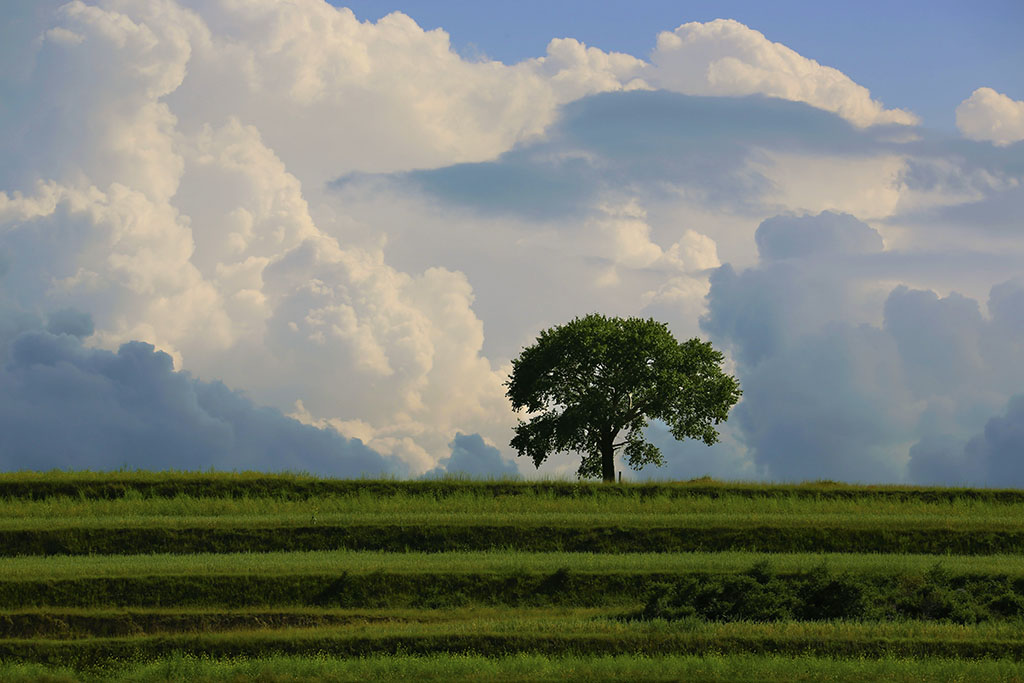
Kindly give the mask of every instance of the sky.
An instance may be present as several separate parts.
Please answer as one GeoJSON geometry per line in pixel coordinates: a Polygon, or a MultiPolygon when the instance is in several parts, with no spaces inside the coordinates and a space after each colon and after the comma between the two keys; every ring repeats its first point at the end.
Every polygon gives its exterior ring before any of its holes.
{"type": "Polygon", "coordinates": [[[503,394],[512,359],[542,330],[591,312],[657,318],[682,339],[699,336],[722,350],[744,393],[714,446],[674,440],[662,423],[646,430],[668,464],[625,476],[1024,486],[1024,153],[1023,10],[1018,2],[803,3],[705,2],[580,3],[358,2],[344,8],[319,0],[15,0],[0,25],[0,470],[146,468],[301,471],[333,476],[573,476],[579,456],[560,454],[537,470],[508,447],[516,417],[503,394]]]}

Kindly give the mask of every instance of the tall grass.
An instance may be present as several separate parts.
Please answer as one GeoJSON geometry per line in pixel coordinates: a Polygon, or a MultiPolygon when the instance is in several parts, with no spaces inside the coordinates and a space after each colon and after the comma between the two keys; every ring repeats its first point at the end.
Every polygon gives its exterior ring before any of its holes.
{"type": "Polygon", "coordinates": [[[0,498],[43,498],[58,495],[83,496],[89,498],[118,498],[133,490],[148,496],[173,496],[177,494],[224,497],[279,496],[302,499],[323,495],[357,495],[366,491],[381,496],[405,494],[444,498],[469,491],[482,496],[514,497],[544,492],[563,497],[639,498],[665,496],[684,498],[697,496],[718,497],[728,494],[759,498],[789,497],[823,499],[872,498],[879,500],[914,500],[951,501],[966,499],[1024,503],[1024,491],[1007,489],[947,488],[894,485],[850,485],[827,481],[787,484],[744,482],[724,482],[703,478],[686,482],[632,482],[610,485],[589,481],[492,479],[484,481],[460,478],[420,481],[401,481],[393,479],[367,479],[345,480],[320,478],[303,474],[148,471],[82,472],[42,472],[0,473],[0,498]]]}
{"type": "MultiPolygon", "coordinates": [[[[989,621],[966,626],[957,623],[917,620],[872,621],[858,620],[757,622],[753,621],[716,622],[696,619],[676,621],[656,620],[648,621],[626,620],[597,608],[502,608],[487,607],[438,610],[399,609],[387,610],[295,610],[290,613],[325,616],[356,617],[335,623],[305,627],[291,625],[279,628],[239,627],[218,633],[202,632],[194,635],[220,642],[235,639],[285,638],[299,641],[334,638],[368,638],[456,636],[470,636],[484,634],[507,634],[540,639],[546,635],[573,636],[591,635],[633,637],[685,634],[700,638],[756,640],[760,639],[833,640],[853,641],[900,640],[955,642],[1020,641],[1022,624],[1018,621],[989,621]]],[[[132,610],[133,614],[202,615],[204,611],[132,610]]],[[[58,614],[114,615],[102,610],[61,610],[58,614]]],[[[132,634],[125,642],[149,639],[152,634],[132,634]]],[[[234,614],[259,615],[259,610],[240,610],[234,614]]]]}
{"type": "Polygon", "coordinates": [[[430,632],[427,625],[397,625],[394,631],[375,629],[341,631],[333,629],[287,630],[86,639],[57,641],[12,639],[0,641],[0,661],[33,661],[45,656],[48,663],[97,670],[119,661],[142,662],[166,658],[178,652],[219,658],[334,655],[354,658],[387,655],[464,655],[500,658],[516,653],[563,657],[637,656],[662,657],[667,655],[748,654],[832,657],[848,660],[895,657],[977,659],[1021,658],[1024,646],[1018,637],[952,638],[940,633],[915,638],[879,637],[869,632],[827,633],[781,629],[681,629],[629,628],[563,632],[546,629],[478,629],[464,631],[457,627],[430,632]]]}

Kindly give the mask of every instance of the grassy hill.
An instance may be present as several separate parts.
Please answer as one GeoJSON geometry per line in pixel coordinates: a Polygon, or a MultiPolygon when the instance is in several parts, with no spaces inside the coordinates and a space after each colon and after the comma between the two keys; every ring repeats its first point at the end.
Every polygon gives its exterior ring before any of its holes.
{"type": "Polygon", "coordinates": [[[332,480],[290,475],[120,472],[108,473],[0,473],[0,680],[174,680],[435,679],[872,680],[1024,680],[1024,490],[845,486],[831,482],[782,486],[705,481],[614,485],[569,482],[332,480]]]}

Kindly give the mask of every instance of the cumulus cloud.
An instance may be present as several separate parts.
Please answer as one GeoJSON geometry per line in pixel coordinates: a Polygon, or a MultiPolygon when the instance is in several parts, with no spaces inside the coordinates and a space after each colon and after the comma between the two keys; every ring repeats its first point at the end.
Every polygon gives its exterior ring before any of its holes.
{"type": "MultiPolygon", "coordinates": [[[[418,470],[433,466],[457,426],[493,429],[507,410],[497,390],[501,379],[479,353],[482,329],[471,309],[473,293],[462,274],[431,267],[414,276],[387,266],[379,249],[344,248],[314,222],[304,185],[288,166],[316,182],[315,169],[304,165],[301,135],[294,142],[279,135],[306,131],[298,120],[276,121],[274,111],[316,109],[324,124],[353,126],[333,114],[357,110],[332,87],[373,88],[424,103],[425,93],[399,93],[380,72],[351,83],[352,72],[327,69],[331,47],[358,53],[360,40],[373,44],[372,69],[399,69],[422,49],[435,70],[477,69],[448,51],[443,33],[428,34],[400,14],[373,26],[319,2],[255,5],[245,11],[229,3],[201,6],[203,16],[177,3],[72,3],[55,13],[61,31],[37,45],[38,71],[18,94],[53,105],[58,115],[27,124],[31,137],[48,140],[49,148],[19,150],[12,165],[35,183],[0,194],[8,296],[24,308],[75,307],[92,311],[96,327],[92,342],[112,349],[137,338],[153,343],[194,372],[246,387],[259,400],[286,410],[302,400],[310,421],[334,420],[352,426],[386,452],[399,452],[418,470]],[[323,15],[326,49],[307,54],[304,17],[323,15]],[[229,97],[240,83],[246,87],[236,101],[229,97]],[[295,79],[289,91],[274,79],[295,79]],[[257,75],[252,83],[234,76],[257,75]],[[398,61],[384,66],[388,53],[398,61]]],[[[325,148],[318,141],[315,160],[373,166],[353,149],[325,148]]],[[[416,135],[429,142],[438,138],[426,122],[416,135]]],[[[397,100],[386,107],[395,113],[406,108],[397,100]]],[[[481,127],[490,110],[478,112],[481,127]]]]}
{"type": "Polygon", "coordinates": [[[260,130],[268,145],[279,152],[290,169],[308,182],[319,182],[348,171],[381,172],[483,160],[501,153],[520,140],[541,134],[554,118],[557,106],[587,94],[642,85],[634,80],[644,62],[628,55],[604,52],[571,39],[553,39],[545,55],[510,66],[499,62],[465,60],[452,50],[447,33],[440,29],[425,31],[405,14],[396,11],[375,22],[360,22],[350,10],[316,0],[281,3],[272,0],[244,3],[183,0],[201,22],[193,33],[189,76],[167,100],[186,129],[236,116],[260,130]]]}
{"type": "Polygon", "coordinates": [[[941,297],[933,291],[896,286],[886,292],[875,284],[881,272],[891,280],[901,264],[882,251],[881,238],[871,227],[851,217],[825,213],[818,216],[779,217],[763,221],[755,236],[762,256],[759,265],[738,272],[726,264],[712,276],[708,312],[701,322],[705,331],[732,351],[744,391],[743,401],[734,409],[735,424],[756,466],[769,477],[794,480],[825,478],[862,481],[896,480],[997,483],[993,476],[963,469],[984,467],[978,459],[955,456],[957,439],[961,445],[1024,381],[1024,374],[1014,360],[1024,349],[1015,316],[1024,302],[1024,289],[1012,281],[991,288],[987,317],[976,300],[954,293],[941,297]]]}
{"type": "Polygon", "coordinates": [[[802,56],[782,44],[769,41],[764,35],[734,20],[719,19],[705,23],[690,22],[658,35],[656,48],[650,57],[654,67],[647,79],[654,85],[688,94],[711,95],[741,95],[760,94],[801,102],[838,114],[855,125],[861,127],[879,124],[913,125],[919,122],[915,115],[900,109],[887,109],[878,101],[871,99],[869,91],[839,71],[802,56]]]}
{"type": "Polygon", "coordinates": [[[1017,101],[986,86],[977,89],[956,108],[956,124],[961,133],[966,137],[973,140],[989,141],[1000,146],[1006,146],[1024,139],[1024,101],[1017,101]]]}
{"type": "Polygon", "coordinates": [[[5,363],[0,373],[0,470],[65,468],[106,470],[123,467],[151,469],[238,469],[303,471],[339,476],[402,474],[407,471],[398,459],[383,456],[354,439],[346,439],[333,430],[304,425],[272,408],[258,407],[248,398],[218,382],[202,382],[183,372],[174,372],[171,357],[144,342],[129,342],[114,352],[84,347],[80,338],[92,332],[88,315],[67,309],[51,315],[46,329],[28,329],[1,340],[5,363]]]}

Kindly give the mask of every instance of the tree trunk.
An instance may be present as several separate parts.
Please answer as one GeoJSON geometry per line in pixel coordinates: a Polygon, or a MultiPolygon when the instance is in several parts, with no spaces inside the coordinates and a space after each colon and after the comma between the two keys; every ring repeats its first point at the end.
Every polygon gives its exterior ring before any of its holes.
{"type": "Polygon", "coordinates": [[[615,434],[610,434],[601,440],[602,475],[604,483],[615,483],[614,442],[615,434]]]}

